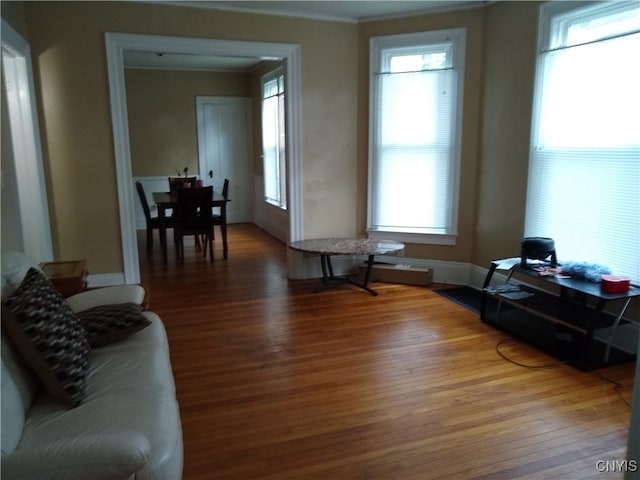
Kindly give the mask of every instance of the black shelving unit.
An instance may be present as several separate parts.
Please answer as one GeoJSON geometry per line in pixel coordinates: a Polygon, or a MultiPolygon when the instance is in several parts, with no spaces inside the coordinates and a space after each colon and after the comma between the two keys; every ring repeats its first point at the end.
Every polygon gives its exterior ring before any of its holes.
{"type": "Polygon", "coordinates": [[[638,329],[621,318],[632,299],[640,296],[640,288],[632,286],[628,292],[612,294],[601,291],[599,284],[580,279],[542,276],[532,268],[516,265],[510,271],[505,284],[491,286],[491,280],[499,263],[493,262],[484,283],[481,316],[482,321],[500,329],[582,370],[586,371],[635,358],[633,346],[637,344],[638,329]],[[616,315],[605,314],[605,306],[620,304],[616,315]],[[621,343],[615,338],[623,338],[627,341],[621,343]]]}

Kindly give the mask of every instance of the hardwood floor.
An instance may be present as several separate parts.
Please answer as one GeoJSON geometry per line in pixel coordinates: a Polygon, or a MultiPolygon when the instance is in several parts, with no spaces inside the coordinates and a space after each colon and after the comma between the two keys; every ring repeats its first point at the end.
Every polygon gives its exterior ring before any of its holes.
{"type": "MultiPolygon", "coordinates": [[[[142,279],[150,294],[150,307],[160,315],[167,328],[184,432],[184,479],[382,479],[622,479],[623,473],[600,473],[596,467],[597,460],[624,460],[625,456],[633,376],[634,362],[587,373],[565,365],[534,369],[518,366],[497,355],[496,346],[506,335],[480,322],[478,315],[422,287],[376,283],[378,298],[350,286],[314,295],[318,280],[289,281],[286,274],[286,247],[251,224],[229,227],[229,258],[223,261],[219,237],[216,242],[215,262],[211,264],[185,240],[185,265],[177,264],[170,245],[169,263],[163,265],[156,239],[154,256],[146,257],[141,236],[142,279]]],[[[505,355],[522,363],[536,365],[553,363],[553,359],[511,338],[499,347],[505,355]]]]}

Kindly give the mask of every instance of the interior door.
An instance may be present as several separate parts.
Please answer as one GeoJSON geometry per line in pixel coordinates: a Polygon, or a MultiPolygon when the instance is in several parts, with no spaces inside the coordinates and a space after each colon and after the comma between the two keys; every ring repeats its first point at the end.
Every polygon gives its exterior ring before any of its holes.
{"type": "Polygon", "coordinates": [[[221,192],[225,177],[230,180],[229,196],[231,200],[227,208],[228,223],[253,222],[253,187],[250,172],[252,146],[251,99],[242,97],[221,97],[199,96],[196,101],[200,177],[204,180],[204,185],[212,185],[215,191],[221,192]]]}

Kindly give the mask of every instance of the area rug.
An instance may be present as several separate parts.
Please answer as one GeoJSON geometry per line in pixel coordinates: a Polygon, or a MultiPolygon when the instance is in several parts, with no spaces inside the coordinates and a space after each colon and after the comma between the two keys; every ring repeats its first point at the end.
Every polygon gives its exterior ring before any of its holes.
{"type": "Polygon", "coordinates": [[[479,314],[481,309],[482,294],[481,291],[465,286],[460,287],[440,288],[432,291],[479,314]]]}

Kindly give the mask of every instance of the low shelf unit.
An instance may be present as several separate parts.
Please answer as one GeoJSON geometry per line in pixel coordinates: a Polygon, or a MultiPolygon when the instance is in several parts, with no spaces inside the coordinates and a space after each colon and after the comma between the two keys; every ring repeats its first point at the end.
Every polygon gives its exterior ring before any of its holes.
{"type": "Polygon", "coordinates": [[[481,320],[510,334],[554,356],[560,360],[586,371],[633,359],[637,342],[638,326],[622,318],[631,300],[640,296],[640,288],[633,286],[626,292],[616,293],[605,293],[600,288],[600,284],[581,279],[550,276],[540,276],[539,272],[528,266],[515,265],[511,268],[505,282],[500,285],[492,285],[492,279],[499,262],[493,262],[485,280],[482,293],[481,320]]]}

